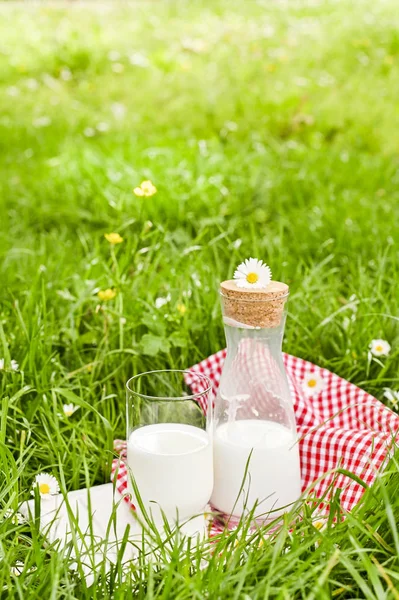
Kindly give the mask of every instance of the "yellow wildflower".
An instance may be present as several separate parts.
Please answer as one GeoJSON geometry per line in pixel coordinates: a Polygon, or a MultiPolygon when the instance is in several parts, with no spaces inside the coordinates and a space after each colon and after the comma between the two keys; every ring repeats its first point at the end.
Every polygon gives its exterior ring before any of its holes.
{"type": "Polygon", "coordinates": [[[178,305],[177,303],[177,309],[180,314],[183,315],[186,313],[187,309],[187,308],[183,303],[179,303],[178,305]]]}
{"type": "Polygon", "coordinates": [[[108,233],[104,234],[105,239],[111,244],[114,245],[119,244],[123,242],[123,238],[121,237],[119,233],[111,232],[113,233],[108,233]]]}
{"type": "Polygon", "coordinates": [[[157,191],[157,189],[150,180],[145,180],[147,181],[144,181],[137,187],[133,190],[135,195],[138,196],[143,197],[141,196],[149,197],[153,196],[157,191]]]}
{"type": "Polygon", "coordinates": [[[100,290],[97,295],[101,301],[108,301],[114,299],[117,293],[114,289],[109,288],[105,290],[100,290]]]}

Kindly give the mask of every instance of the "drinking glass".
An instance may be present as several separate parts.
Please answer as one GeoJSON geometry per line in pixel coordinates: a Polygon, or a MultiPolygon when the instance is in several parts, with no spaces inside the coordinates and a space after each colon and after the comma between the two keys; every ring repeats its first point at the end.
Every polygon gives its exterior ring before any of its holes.
{"type": "Polygon", "coordinates": [[[136,375],[127,381],[127,457],[130,487],[133,502],[140,512],[140,506],[134,488],[138,490],[142,505],[155,522],[160,521],[163,515],[170,521],[179,521],[189,519],[203,512],[211,496],[213,487],[212,416],[211,381],[202,374],[182,370],[157,370],[136,375]]]}

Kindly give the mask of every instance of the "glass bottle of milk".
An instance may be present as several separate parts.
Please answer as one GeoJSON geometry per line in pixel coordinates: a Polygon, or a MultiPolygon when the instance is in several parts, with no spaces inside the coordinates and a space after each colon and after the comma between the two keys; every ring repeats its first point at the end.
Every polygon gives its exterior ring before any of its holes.
{"type": "Polygon", "coordinates": [[[275,518],[288,510],[301,494],[301,482],[299,452],[294,411],[282,356],[282,346],[289,289],[286,284],[272,280],[264,289],[239,288],[233,280],[221,282],[220,291],[227,344],[227,354],[222,373],[214,410],[214,485],[211,502],[216,510],[230,517],[230,522],[255,508],[253,515],[258,523],[266,522],[275,518]]]}

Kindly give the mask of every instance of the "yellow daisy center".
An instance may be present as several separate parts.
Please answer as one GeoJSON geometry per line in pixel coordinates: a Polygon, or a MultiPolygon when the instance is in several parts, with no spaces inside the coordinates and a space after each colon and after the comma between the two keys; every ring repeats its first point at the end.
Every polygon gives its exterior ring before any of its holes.
{"type": "Polygon", "coordinates": [[[317,381],[314,379],[309,379],[307,383],[308,387],[313,388],[317,385],[317,381]]]}
{"type": "Polygon", "coordinates": [[[248,283],[253,284],[257,282],[259,278],[258,274],[252,272],[247,275],[246,279],[248,283]]]}
{"type": "Polygon", "coordinates": [[[49,484],[45,483],[41,483],[39,486],[39,490],[41,494],[49,494],[50,492],[50,488],[49,484]]]}
{"type": "Polygon", "coordinates": [[[379,352],[383,351],[383,349],[382,345],[376,345],[375,348],[375,350],[379,352]]]}
{"type": "Polygon", "coordinates": [[[73,414],[73,410],[65,410],[64,412],[67,417],[69,417],[73,414]]]}

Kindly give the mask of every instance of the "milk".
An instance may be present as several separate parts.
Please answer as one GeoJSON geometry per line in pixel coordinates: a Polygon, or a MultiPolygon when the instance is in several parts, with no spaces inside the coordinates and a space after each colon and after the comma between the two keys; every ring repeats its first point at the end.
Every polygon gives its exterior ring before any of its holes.
{"type": "Polygon", "coordinates": [[[160,423],[137,428],[131,433],[127,444],[128,465],[136,481],[140,495],[147,510],[150,510],[155,520],[160,519],[160,510],[155,503],[163,510],[168,519],[175,519],[178,512],[179,520],[189,518],[201,512],[209,501],[213,486],[213,469],[212,446],[208,433],[192,425],[169,423],[160,423]]]}
{"type": "MultiPolygon", "coordinates": [[[[216,427],[214,439],[214,474],[215,482],[211,500],[213,506],[224,513],[241,516],[246,505],[246,510],[250,510],[258,503],[255,514],[267,519],[269,511],[280,508],[297,500],[301,492],[301,487],[298,444],[294,432],[278,423],[264,420],[238,420],[216,427]],[[240,494],[240,489],[243,483],[246,466],[251,452],[247,476],[240,494]]],[[[271,513],[270,518],[275,518],[283,510],[271,513]]]]}

